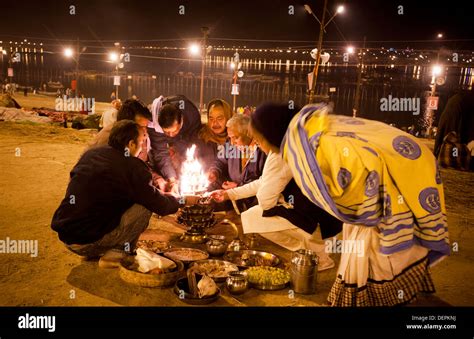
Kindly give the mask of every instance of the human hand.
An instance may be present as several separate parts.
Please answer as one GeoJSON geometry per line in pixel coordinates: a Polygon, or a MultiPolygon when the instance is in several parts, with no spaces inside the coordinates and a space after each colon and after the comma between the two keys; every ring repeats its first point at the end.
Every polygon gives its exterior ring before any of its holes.
{"type": "Polygon", "coordinates": [[[229,181],[225,181],[222,185],[222,188],[225,190],[235,188],[239,185],[238,184],[234,182],[229,181]]]}
{"type": "Polygon", "coordinates": [[[209,195],[213,200],[219,203],[220,203],[228,199],[228,196],[225,190],[216,190],[212,192],[209,195]]]}
{"type": "Polygon", "coordinates": [[[154,186],[159,188],[161,191],[165,192],[167,187],[167,182],[164,178],[160,177],[156,177],[158,178],[154,178],[154,186]]]}

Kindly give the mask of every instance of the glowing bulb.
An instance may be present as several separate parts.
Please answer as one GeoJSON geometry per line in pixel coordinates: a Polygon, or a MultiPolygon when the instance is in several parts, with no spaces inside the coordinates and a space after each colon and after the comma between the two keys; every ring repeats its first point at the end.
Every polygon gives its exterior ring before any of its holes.
{"type": "Polygon", "coordinates": [[[200,48],[198,44],[191,44],[189,47],[189,52],[193,55],[199,55],[200,51],[200,48]]]}
{"type": "Polygon", "coordinates": [[[442,72],[442,66],[440,65],[433,65],[432,72],[433,76],[439,76],[442,72]]]}
{"type": "Polygon", "coordinates": [[[109,53],[109,60],[113,62],[117,62],[119,58],[118,54],[114,52],[110,52],[112,53],[109,53]]]}
{"type": "Polygon", "coordinates": [[[69,58],[73,56],[73,50],[70,48],[65,48],[63,53],[64,53],[65,56],[69,58]]]}

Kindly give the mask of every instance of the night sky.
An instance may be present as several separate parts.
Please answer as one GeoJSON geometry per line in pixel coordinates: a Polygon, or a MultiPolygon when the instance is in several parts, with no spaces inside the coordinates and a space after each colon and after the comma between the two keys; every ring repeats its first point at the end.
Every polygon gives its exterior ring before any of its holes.
{"type": "MultiPolygon", "coordinates": [[[[109,1],[64,0],[8,1],[2,0],[0,6],[2,17],[0,24],[0,36],[5,40],[26,37],[37,37],[51,39],[76,39],[100,40],[106,43],[112,41],[159,39],[186,39],[200,36],[200,26],[209,26],[211,30],[211,38],[293,40],[317,40],[319,27],[315,19],[305,12],[302,5],[307,2],[321,18],[323,0],[309,0],[217,1],[153,1],[149,0],[137,1],[109,1]],[[178,5],[185,5],[185,15],[178,15],[178,5]],[[69,5],[76,5],[76,15],[70,16],[69,5]],[[295,6],[295,15],[288,15],[289,5],[295,6]]],[[[426,40],[435,39],[437,32],[443,32],[445,36],[445,43],[457,48],[472,48],[473,41],[448,41],[473,38],[472,21],[474,2],[444,2],[444,5],[431,1],[354,0],[340,1],[328,0],[328,9],[333,13],[338,4],[344,4],[347,11],[336,18],[337,27],[332,24],[328,27],[325,41],[359,41],[366,35],[368,40],[375,41],[381,46],[387,46],[391,43],[377,41],[402,40],[426,40]],[[403,5],[404,15],[398,15],[398,5],[403,5]]],[[[419,47],[419,42],[407,41],[404,47],[419,47]]],[[[252,42],[240,42],[241,45],[252,45],[252,42]]],[[[226,41],[227,45],[232,45],[234,41],[226,41]]]]}

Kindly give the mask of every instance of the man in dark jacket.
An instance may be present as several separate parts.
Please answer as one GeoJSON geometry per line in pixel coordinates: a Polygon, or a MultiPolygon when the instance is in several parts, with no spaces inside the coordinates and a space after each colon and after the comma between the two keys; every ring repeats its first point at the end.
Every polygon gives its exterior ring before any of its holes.
{"type": "Polygon", "coordinates": [[[147,228],[152,212],[162,215],[174,213],[178,210],[179,204],[176,197],[163,195],[160,191],[151,185],[151,175],[143,161],[137,159],[145,134],[143,128],[133,121],[123,120],[116,123],[110,134],[108,145],[91,149],[84,153],[70,174],[70,180],[65,197],[56,211],[52,220],[52,229],[58,232],[59,237],[70,250],[82,256],[91,257],[100,257],[110,250],[118,249],[127,252],[132,252],[141,233],[147,228]]]}
{"type": "MultiPolygon", "coordinates": [[[[159,126],[155,126],[155,128],[148,128],[148,132],[150,140],[151,149],[150,153],[153,165],[155,171],[161,174],[164,178],[168,180],[172,191],[178,192],[178,179],[180,166],[185,157],[186,149],[192,146],[192,144],[197,142],[197,136],[201,126],[201,118],[198,110],[195,105],[184,96],[176,96],[169,98],[165,98],[160,106],[157,122],[159,126]]],[[[157,115],[157,112],[152,113],[157,115]]]]}

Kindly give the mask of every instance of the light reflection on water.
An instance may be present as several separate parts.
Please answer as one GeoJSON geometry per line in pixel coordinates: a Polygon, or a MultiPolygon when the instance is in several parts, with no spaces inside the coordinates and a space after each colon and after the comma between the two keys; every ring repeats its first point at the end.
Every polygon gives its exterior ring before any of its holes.
{"type": "MultiPolygon", "coordinates": [[[[275,101],[286,102],[291,99],[298,105],[303,105],[307,100],[306,92],[308,87],[307,74],[313,70],[314,60],[305,60],[290,58],[241,58],[243,77],[239,78],[240,94],[237,99],[237,106],[256,106],[265,101],[275,101]]],[[[136,95],[146,102],[150,102],[158,95],[184,94],[197,103],[199,99],[200,73],[201,62],[197,60],[152,60],[140,59],[132,57],[132,62],[124,66],[119,93],[121,98],[136,95]],[[131,75],[131,79],[127,79],[127,75],[131,75]]],[[[418,65],[391,67],[382,65],[364,65],[361,90],[361,116],[404,125],[410,125],[418,119],[409,112],[380,112],[380,99],[385,98],[390,94],[394,97],[422,97],[426,95],[431,79],[430,70],[426,67],[418,65]]],[[[49,81],[60,81],[66,87],[74,77],[74,62],[55,55],[43,53],[23,53],[21,62],[14,65],[15,71],[14,82],[38,88],[43,83],[49,81]]],[[[318,94],[329,94],[335,105],[335,111],[340,114],[351,115],[354,102],[358,69],[355,65],[339,64],[330,62],[324,67],[320,67],[317,89],[318,94]],[[335,88],[335,92],[330,92],[330,88],[335,88]]],[[[86,96],[95,98],[99,101],[108,101],[114,88],[113,83],[114,67],[107,62],[98,63],[96,59],[85,55],[81,56],[79,84],[81,90],[86,96]]],[[[233,71],[230,66],[233,57],[215,55],[206,59],[206,73],[204,85],[204,101],[217,97],[233,102],[230,94],[233,71]]],[[[451,67],[448,71],[446,84],[438,87],[441,111],[449,95],[458,88],[472,86],[473,76],[472,68],[466,67],[455,68],[451,67]]],[[[2,67],[0,77],[5,79],[8,62],[1,57],[2,67]]]]}

